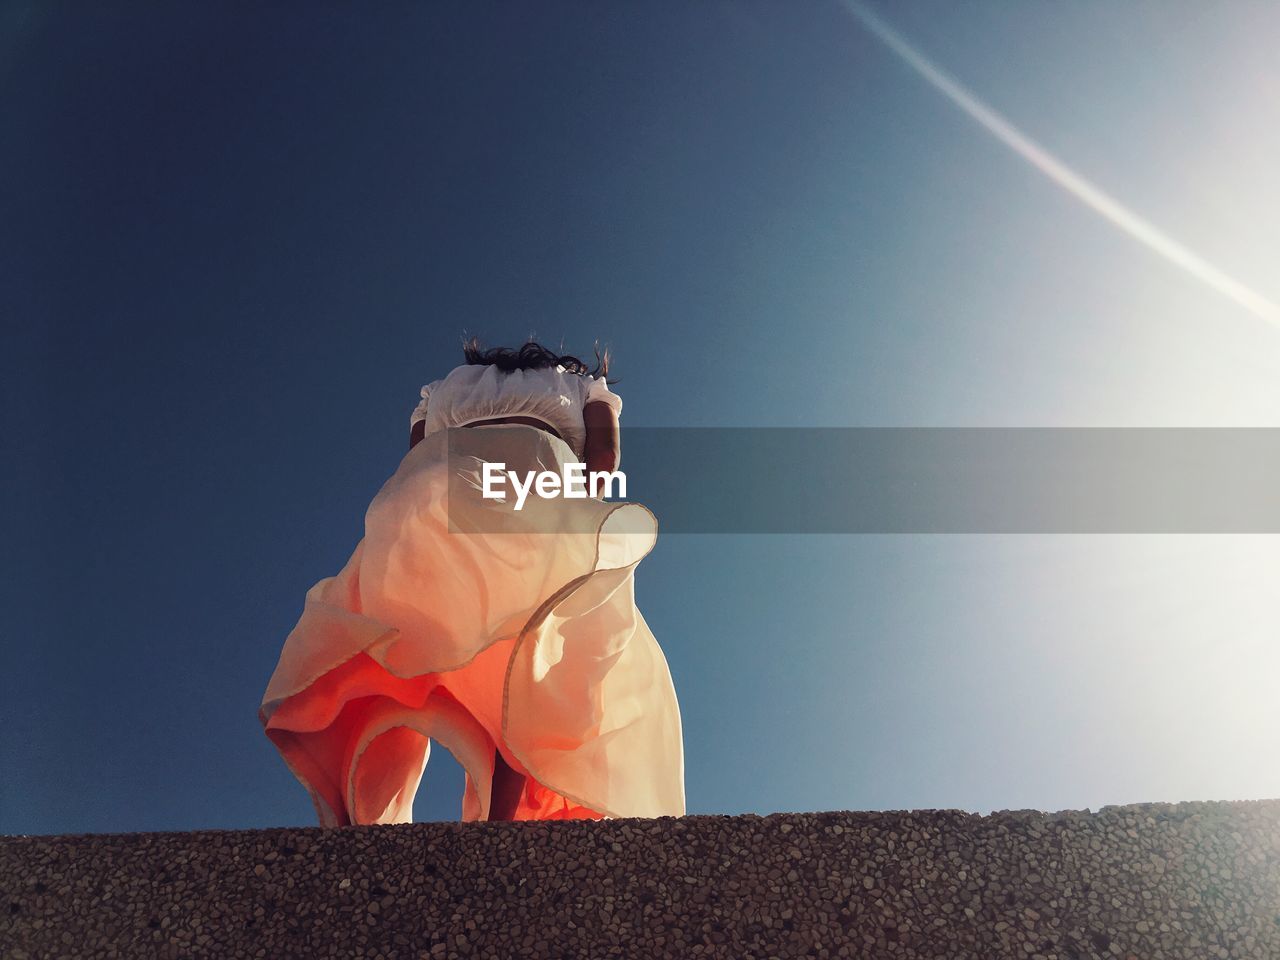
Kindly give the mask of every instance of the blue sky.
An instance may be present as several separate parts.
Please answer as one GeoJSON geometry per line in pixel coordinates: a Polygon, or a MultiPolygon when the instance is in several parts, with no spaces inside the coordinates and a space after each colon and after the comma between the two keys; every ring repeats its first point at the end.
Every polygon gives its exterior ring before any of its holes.
{"type": "MultiPolygon", "coordinates": [[[[364,507],[401,458],[418,387],[459,363],[462,333],[513,344],[530,333],[582,353],[598,338],[614,348],[628,426],[1280,426],[1280,331],[1117,230],[1010,151],[913,72],[837,2],[660,4],[280,6],[10,5],[0,15],[0,291],[5,305],[3,521],[7,544],[0,751],[0,833],[54,833],[308,825],[312,807],[260,729],[255,709],[308,586],[340,569],[360,535],[364,507]]],[[[1082,808],[1122,802],[1278,797],[1280,545],[1266,536],[670,536],[640,565],[636,597],[670,661],[684,720],[689,813],[931,808],[1082,808]]],[[[1280,13],[1266,4],[1005,4],[877,4],[883,18],[920,51],[1072,168],[1274,303],[1280,234],[1280,76],[1271,53],[1280,13]]],[[[414,807],[419,820],[458,819],[463,774],[437,747],[414,807]]]]}

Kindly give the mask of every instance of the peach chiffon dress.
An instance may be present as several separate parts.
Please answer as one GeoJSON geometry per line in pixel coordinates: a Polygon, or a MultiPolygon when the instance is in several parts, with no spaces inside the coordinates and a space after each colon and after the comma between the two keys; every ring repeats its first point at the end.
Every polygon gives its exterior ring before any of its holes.
{"type": "Polygon", "coordinates": [[[495,749],[526,781],[516,820],[678,816],[685,812],[681,716],[666,659],[634,601],[634,571],[656,541],[656,519],[640,504],[529,496],[522,509],[480,496],[480,463],[505,461],[508,470],[556,470],[579,459],[565,441],[532,426],[480,425],[430,433],[408,453],[367,509],[364,535],[343,569],[308,590],[300,620],[287,638],[258,715],[286,764],[309,793],[321,825],[408,823],[433,740],[451,752],[466,771],[460,816],[464,822],[488,819],[495,749]]]}

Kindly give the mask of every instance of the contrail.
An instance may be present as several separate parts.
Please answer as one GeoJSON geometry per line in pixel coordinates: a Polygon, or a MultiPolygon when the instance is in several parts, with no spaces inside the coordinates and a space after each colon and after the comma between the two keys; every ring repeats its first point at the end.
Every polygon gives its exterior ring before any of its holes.
{"type": "Polygon", "coordinates": [[[859,0],[841,0],[844,7],[878,39],[931,85],[1006,145],[1061,187],[1131,236],[1199,280],[1260,318],[1280,326],[1280,306],[1233,278],[1163,232],[1064,164],[943,71],[912,46],[859,0]]]}

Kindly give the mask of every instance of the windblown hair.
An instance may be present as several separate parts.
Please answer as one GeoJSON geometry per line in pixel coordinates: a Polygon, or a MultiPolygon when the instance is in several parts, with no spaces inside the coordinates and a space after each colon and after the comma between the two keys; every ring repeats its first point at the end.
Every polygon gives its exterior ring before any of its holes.
{"type": "Polygon", "coordinates": [[[483,348],[477,337],[471,337],[462,344],[467,365],[494,365],[504,372],[550,368],[561,364],[568,373],[604,378],[607,383],[618,382],[607,376],[610,366],[611,357],[608,348],[601,352],[598,341],[594,346],[596,365],[594,369],[575,356],[558,354],[532,339],[517,349],[506,347],[483,348]]]}

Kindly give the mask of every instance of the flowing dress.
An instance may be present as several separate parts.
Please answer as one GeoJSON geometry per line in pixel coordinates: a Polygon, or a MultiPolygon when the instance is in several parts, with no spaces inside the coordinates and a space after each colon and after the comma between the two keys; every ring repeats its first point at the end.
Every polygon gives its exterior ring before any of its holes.
{"type": "Polygon", "coordinates": [[[666,658],[634,601],[634,571],[656,542],[656,519],[641,504],[530,495],[519,511],[510,493],[503,501],[482,497],[481,470],[486,460],[516,472],[560,470],[579,459],[564,441],[533,426],[481,425],[431,432],[409,452],[366,510],[364,535],[341,572],[312,586],[262,699],[258,717],[288,766],[310,795],[321,826],[408,822],[434,740],[451,752],[466,771],[461,820],[488,819],[496,752],[527,780],[514,819],[527,820],[678,816],[685,812],[683,749],[679,707],[666,658]]]}

